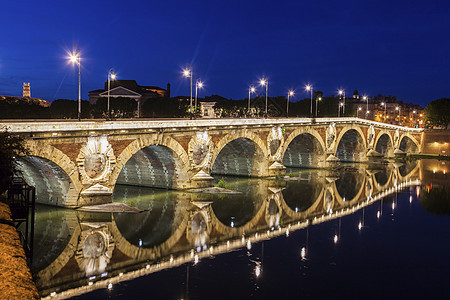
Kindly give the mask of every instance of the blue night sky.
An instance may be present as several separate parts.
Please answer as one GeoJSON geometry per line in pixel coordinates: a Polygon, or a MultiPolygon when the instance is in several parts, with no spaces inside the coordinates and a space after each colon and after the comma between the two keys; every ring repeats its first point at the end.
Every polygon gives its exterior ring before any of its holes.
{"type": "Polygon", "coordinates": [[[0,24],[2,31],[0,42],[0,95],[21,95],[23,82],[31,82],[32,96],[52,101],[61,98],[76,99],[78,95],[78,83],[77,68],[67,61],[67,55],[75,44],[79,47],[82,57],[82,98],[87,99],[88,91],[103,87],[109,69],[113,66],[120,79],[135,79],[140,85],[155,85],[165,88],[170,81],[172,96],[189,94],[188,80],[182,77],[182,69],[188,64],[192,64],[195,78],[201,78],[206,84],[199,96],[218,94],[228,98],[241,99],[248,96],[248,85],[255,84],[264,74],[269,80],[269,96],[286,95],[288,89],[296,89],[294,100],[307,97],[303,86],[309,82],[327,95],[333,94],[342,86],[349,96],[356,87],[361,94],[372,96],[377,94],[396,95],[399,99],[424,105],[429,101],[442,97],[450,97],[450,0],[418,1],[282,1],[89,1],[2,1],[0,24]]]}

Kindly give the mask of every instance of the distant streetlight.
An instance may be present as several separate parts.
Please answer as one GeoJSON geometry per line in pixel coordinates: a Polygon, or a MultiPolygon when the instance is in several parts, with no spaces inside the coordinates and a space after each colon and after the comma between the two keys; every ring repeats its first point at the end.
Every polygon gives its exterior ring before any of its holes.
{"type": "Polygon", "coordinates": [[[362,109],[361,107],[358,107],[357,113],[357,117],[358,119],[359,111],[363,110],[362,109]]]}
{"type": "Polygon", "coordinates": [[[78,95],[78,121],[82,120],[81,119],[81,64],[81,60],[80,51],[78,47],[74,46],[73,49],[73,51],[70,57],[70,59],[75,65],[75,62],[78,66],[79,80],[78,95]]]}
{"type": "Polygon", "coordinates": [[[368,104],[368,98],[367,96],[363,96],[363,100],[367,101],[366,102],[366,119],[369,119],[369,115],[368,104]]]}
{"type": "Polygon", "coordinates": [[[399,121],[399,125],[401,125],[401,107],[397,106],[396,109],[397,110],[399,111],[399,116],[398,114],[399,121]]]}
{"type": "MultiPolygon", "coordinates": [[[[116,75],[114,72],[113,68],[111,68],[108,72],[108,90],[107,107],[107,117],[106,115],[107,120],[109,120],[111,119],[110,110],[110,81],[116,79],[116,75]]],[[[139,102],[138,104],[138,117],[139,115],[139,102]]]]}
{"type": "Polygon", "coordinates": [[[316,108],[315,115],[317,119],[318,113],[318,101],[320,101],[323,99],[321,97],[317,97],[316,100],[316,108]]]}
{"type": "Polygon", "coordinates": [[[340,96],[343,96],[343,100],[342,104],[343,110],[343,116],[345,116],[345,90],[341,89],[338,92],[340,96]]]}
{"type": "Polygon", "coordinates": [[[312,106],[313,108],[312,101],[313,89],[312,85],[308,84],[309,85],[306,85],[305,89],[307,90],[305,91],[310,91],[311,96],[310,105],[310,117],[313,117],[313,113],[312,106]]]}
{"type": "Polygon", "coordinates": [[[286,113],[286,117],[288,117],[288,113],[289,107],[290,96],[293,96],[294,94],[295,93],[291,90],[288,91],[287,104],[286,113]]]}
{"type": "Polygon", "coordinates": [[[251,94],[255,92],[255,87],[251,86],[249,87],[249,91],[248,106],[248,114],[250,114],[250,104],[251,94]]]}
{"type": "Polygon", "coordinates": [[[381,105],[384,106],[384,121],[386,122],[387,115],[386,114],[386,103],[382,102],[381,105]]]}
{"type": "Polygon", "coordinates": [[[260,80],[260,84],[261,86],[265,86],[266,88],[265,106],[265,116],[267,119],[268,115],[268,81],[264,78],[260,80]]]}
{"type": "Polygon", "coordinates": [[[195,98],[194,113],[194,117],[195,119],[195,115],[197,111],[197,98],[198,88],[202,88],[204,83],[199,80],[196,81],[195,98]]]}
{"type": "Polygon", "coordinates": [[[190,78],[190,114],[190,119],[192,119],[192,84],[193,77],[192,66],[189,70],[189,68],[187,68],[183,71],[183,75],[188,78],[190,78]]]}

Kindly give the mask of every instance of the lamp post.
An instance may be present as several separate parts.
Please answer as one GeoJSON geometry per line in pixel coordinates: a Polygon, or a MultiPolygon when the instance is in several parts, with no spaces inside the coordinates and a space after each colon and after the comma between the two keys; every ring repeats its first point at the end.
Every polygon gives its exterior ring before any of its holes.
{"type": "Polygon", "coordinates": [[[399,125],[401,125],[401,107],[397,106],[396,109],[397,110],[399,110],[399,116],[398,114],[399,121],[399,125]]]}
{"type": "Polygon", "coordinates": [[[202,88],[203,87],[203,83],[199,80],[197,80],[196,83],[195,93],[195,97],[194,114],[194,118],[196,117],[197,107],[197,98],[198,88],[202,88]]]}
{"type": "Polygon", "coordinates": [[[313,117],[313,113],[312,106],[313,108],[312,101],[313,89],[312,85],[308,84],[309,85],[306,85],[305,89],[307,90],[305,91],[310,91],[311,96],[310,105],[310,117],[313,117]]]}
{"type": "Polygon", "coordinates": [[[288,113],[289,107],[290,96],[293,96],[294,94],[295,93],[291,90],[289,90],[288,93],[287,102],[286,113],[286,117],[288,117],[288,113]]]}
{"type": "Polygon", "coordinates": [[[357,113],[357,117],[358,119],[359,111],[363,110],[362,109],[361,107],[358,107],[357,113]]]}
{"type": "Polygon", "coordinates": [[[343,96],[343,102],[341,103],[343,108],[343,116],[345,116],[345,90],[341,89],[338,91],[339,95],[343,96]]]}
{"type": "Polygon", "coordinates": [[[416,122],[416,110],[413,110],[413,127],[417,127],[415,126],[416,122]]]}
{"type": "Polygon", "coordinates": [[[318,113],[318,101],[320,101],[323,99],[321,97],[317,97],[316,100],[316,108],[315,115],[317,119],[318,113]]]}
{"type": "Polygon", "coordinates": [[[192,82],[193,78],[192,67],[190,69],[188,68],[185,69],[183,73],[184,76],[190,78],[190,111],[190,119],[192,119],[192,82]]]}
{"type": "Polygon", "coordinates": [[[338,106],[338,117],[340,117],[340,110],[342,106],[343,108],[343,104],[341,101],[338,106]]]}
{"type": "Polygon", "coordinates": [[[254,93],[255,91],[255,87],[251,86],[249,88],[248,106],[248,115],[250,115],[250,105],[251,93],[254,93]]]}
{"type": "Polygon", "coordinates": [[[260,80],[260,84],[261,86],[265,86],[266,88],[265,106],[265,115],[266,119],[268,116],[268,81],[264,78],[260,80]]]}
{"type": "Polygon", "coordinates": [[[384,106],[384,120],[386,123],[386,117],[387,119],[386,112],[386,103],[382,102],[381,105],[384,106]]]}
{"type": "MultiPolygon", "coordinates": [[[[112,67],[108,72],[108,90],[107,107],[107,112],[106,119],[109,120],[111,119],[110,112],[110,82],[111,80],[115,80],[116,76],[112,67]]],[[[139,107],[139,102],[138,104],[138,109],[139,107]]]]}
{"type": "Polygon", "coordinates": [[[79,48],[74,46],[73,49],[73,51],[70,57],[72,63],[76,63],[78,66],[79,87],[78,88],[78,121],[82,120],[81,119],[81,71],[80,60],[81,62],[80,52],[79,48]]]}
{"type": "Polygon", "coordinates": [[[367,101],[366,102],[366,119],[369,119],[369,115],[368,104],[368,98],[367,96],[363,96],[363,100],[367,101]]]}

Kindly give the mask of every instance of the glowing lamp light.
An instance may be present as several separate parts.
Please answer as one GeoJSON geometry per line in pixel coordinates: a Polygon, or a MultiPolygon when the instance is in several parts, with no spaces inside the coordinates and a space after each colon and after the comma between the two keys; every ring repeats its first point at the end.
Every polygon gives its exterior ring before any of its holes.
{"type": "Polygon", "coordinates": [[[363,223],[359,222],[358,227],[359,231],[360,230],[362,229],[362,224],[363,223]]]}
{"type": "Polygon", "coordinates": [[[338,241],[338,236],[336,235],[334,235],[334,240],[333,238],[335,245],[338,241]]]}
{"type": "Polygon", "coordinates": [[[256,278],[257,277],[259,277],[261,273],[261,270],[259,266],[256,266],[255,271],[256,278]]]}
{"type": "Polygon", "coordinates": [[[255,91],[255,87],[251,87],[250,90],[251,93],[254,93],[255,91]]]}
{"type": "Polygon", "coordinates": [[[295,93],[291,90],[290,92],[289,90],[289,96],[293,96],[294,94],[295,93]]]}
{"type": "Polygon", "coordinates": [[[183,75],[186,77],[190,77],[191,75],[190,76],[191,72],[190,69],[186,69],[183,71],[183,75]]]}
{"type": "Polygon", "coordinates": [[[312,86],[308,84],[308,85],[305,86],[305,89],[308,91],[310,91],[312,87],[312,86]]]}
{"type": "Polygon", "coordinates": [[[260,85],[263,86],[265,86],[267,82],[265,79],[261,79],[260,81],[260,85]]]}
{"type": "Polygon", "coordinates": [[[302,260],[304,260],[306,257],[306,249],[304,246],[301,250],[301,254],[300,252],[302,260]]]}

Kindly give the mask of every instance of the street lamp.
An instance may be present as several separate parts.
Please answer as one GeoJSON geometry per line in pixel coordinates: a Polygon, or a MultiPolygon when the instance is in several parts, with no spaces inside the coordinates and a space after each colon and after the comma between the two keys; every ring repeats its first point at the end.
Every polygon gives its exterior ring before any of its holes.
{"type": "Polygon", "coordinates": [[[310,91],[311,95],[310,108],[310,117],[313,117],[312,106],[313,108],[312,103],[312,99],[313,89],[312,85],[308,84],[309,85],[306,85],[305,89],[307,90],[305,91],[310,91]]]}
{"type": "Polygon", "coordinates": [[[338,117],[340,117],[340,111],[341,107],[345,106],[344,105],[341,101],[338,106],[338,117]]]}
{"type": "Polygon", "coordinates": [[[289,102],[290,96],[293,96],[294,95],[294,91],[290,90],[288,91],[287,104],[286,113],[286,117],[288,117],[289,102]]]}
{"type": "Polygon", "coordinates": [[[192,119],[192,86],[193,74],[192,69],[186,68],[183,73],[184,76],[190,78],[190,119],[192,119]]]}
{"type": "Polygon", "coordinates": [[[361,107],[358,107],[357,113],[357,117],[358,119],[359,111],[363,110],[362,109],[361,107]]]}
{"type": "Polygon", "coordinates": [[[345,90],[341,89],[338,92],[340,96],[343,96],[343,100],[342,104],[343,110],[343,116],[345,116],[345,90]]]}
{"type": "Polygon", "coordinates": [[[81,59],[80,52],[79,48],[74,46],[73,49],[73,51],[70,57],[70,59],[75,65],[75,62],[78,66],[79,80],[78,97],[78,121],[82,120],[81,119],[81,68],[80,63],[81,59]]]}
{"type": "Polygon", "coordinates": [[[384,106],[384,121],[386,122],[387,115],[386,114],[386,103],[382,102],[381,105],[384,106]]]}
{"type": "Polygon", "coordinates": [[[268,106],[267,108],[268,104],[268,81],[264,78],[260,80],[260,84],[261,86],[265,86],[266,88],[265,106],[265,116],[267,119],[268,115],[268,106]]]}
{"type": "Polygon", "coordinates": [[[315,114],[317,119],[318,113],[318,101],[320,101],[323,99],[321,97],[317,97],[316,100],[316,109],[315,114]]]}
{"type": "MultiPolygon", "coordinates": [[[[111,68],[108,72],[108,90],[107,107],[107,117],[106,115],[107,120],[109,120],[111,119],[110,112],[110,81],[116,79],[116,75],[114,72],[113,68],[111,68]]],[[[138,116],[139,114],[139,102],[138,104],[138,116]]]]}
{"type": "Polygon", "coordinates": [[[196,81],[195,97],[194,114],[194,118],[195,118],[197,110],[197,98],[198,88],[202,88],[204,83],[199,80],[196,81]]]}
{"type": "Polygon", "coordinates": [[[398,114],[399,121],[399,125],[401,125],[401,107],[397,106],[396,109],[397,110],[399,110],[399,116],[398,114]]]}
{"type": "Polygon", "coordinates": [[[248,106],[248,114],[250,114],[250,105],[251,93],[254,93],[255,91],[255,87],[251,86],[249,87],[249,91],[248,106]]]}
{"type": "Polygon", "coordinates": [[[363,96],[363,100],[367,101],[366,102],[366,119],[368,119],[369,112],[368,107],[368,98],[367,96],[363,96]]]}

